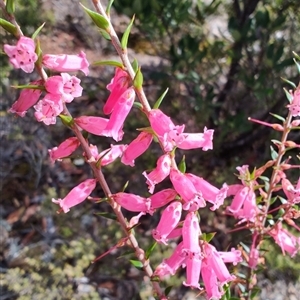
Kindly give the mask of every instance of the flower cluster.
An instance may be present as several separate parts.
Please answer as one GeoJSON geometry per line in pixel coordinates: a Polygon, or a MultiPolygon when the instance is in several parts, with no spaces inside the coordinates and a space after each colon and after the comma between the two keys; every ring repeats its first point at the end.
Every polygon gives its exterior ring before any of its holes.
{"type": "MultiPolygon", "coordinates": [[[[228,187],[225,183],[220,190],[202,178],[190,173],[181,172],[176,165],[174,152],[178,148],[185,150],[198,148],[206,151],[212,148],[213,130],[205,128],[203,133],[184,133],[184,125],[175,125],[169,116],[165,115],[160,109],[156,108],[146,113],[151,129],[145,129],[129,144],[112,144],[110,148],[99,153],[95,145],[89,144],[90,155],[99,167],[104,167],[119,158],[124,165],[134,166],[135,160],[147,150],[155,138],[160,144],[164,153],[158,158],[156,166],[150,173],[143,172],[151,195],[147,197],[123,192],[115,193],[109,197],[126,210],[139,213],[128,222],[129,228],[137,224],[141,216],[148,214],[152,215],[157,209],[163,209],[159,223],[152,232],[153,238],[159,243],[167,245],[170,239],[182,237],[182,241],[178,245],[172,256],[164,261],[157,268],[154,274],[160,277],[170,274],[174,275],[179,267],[186,267],[187,276],[184,285],[200,289],[200,273],[206,287],[209,298],[222,296],[222,285],[235,278],[228,273],[225,263],[241,261],[241,253],[237,251],[222,254],[205,241],[200,241],[200,228],[197,211],[208,203],[212,204],[211,210],[215,210],[222,205],[227,195],[228,187]],[[169,177],[173,187],[154,193],[155,185],[169,177]]],[[[87,76],[89,65],[83,52],[78,55],[43,55],[41,62],[43,66],[53,71],[62,72],[43,80],[38,80],[30,83],[30,87],[22,91],[19,98],[13,105],[10,111],[23,117],[28,109],[33,106],[37,121],[43,122],[47,125],[55,124],[57,115],[64,114],[65,105],[71,103],[75,97],[80,97],[82,93],[80,79],[65,72],[81,70],[87,76]],[[44,92],[44,98],[39,100],[44,92]]],[[[110,94],[103,108],[103,112],[108,118],[97,116],[80,116],[73,119],[74,124],[83,130],[95,135],[110,137],[119,142],[124,138],[123,126],[135,99],[135,91],[128,74],[124,69],[117,67],[113,78],[107,86],[110,94]]],[[[11,59],[11,63],[16,67],[24,67],[27,72],[32,72],[37,58],[34,49],[34,41],[29,38],[22,38],[17,43],[16,50],[11,46],[6,46],[5,50],[11,59]],[[19,56],[14,54],[19,49],[28,49],[19,56]]],[[[96,179],[88,179],[73,188],[63,199],[51,199],[54,203],[58,204],[65,213],[82,202],[92,193],[96,185],[96,179]]],[[[78,137],[70,137],[57,146],[48,150],[52,162],[60,160],[73,154],[80,144],[78,137]]],[[[88,159],[88,155],[85,151],[82,155],[88,159]]]]}
{"type": "MultiPolygon", "coordinates": [[[[65,72],[82,70],[87,76],[89,64],[83,51],[78,55],[44,55],[42,59],[42,64],[46,67],[53,71],[62,72],[60,75],[53,76],[44,81],[38,80],[30,83],[28,88],[23,89],[17,101],[11,107],[10,112],[15,113],[22,117],[24,117],[28,109],[33,106],[35,110],[35,116],[38,122],[43,122],[47,125],[56,124],[56,117],[64,111],[64,104],[72,102],[75,97],[80,97],[82,93],[81,81],[76,76],[72,76],[65,72]],[[39,100],[43,92],[45,92],[43,99],[39,100]]],[[[22,36],[18,41],[16,46],[4,45],[4,51],[9,56],[11,64],[16,68],[20,68],[28,73],[32,72],[38,57],[35,51],[35,44],[33,39],[22,36]]]]}

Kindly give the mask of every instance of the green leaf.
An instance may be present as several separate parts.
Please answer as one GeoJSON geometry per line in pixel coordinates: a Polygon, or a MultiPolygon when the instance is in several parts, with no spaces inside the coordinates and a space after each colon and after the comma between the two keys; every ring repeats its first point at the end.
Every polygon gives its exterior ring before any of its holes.
{"type": "Polygon", "coordinates": [[[294,84],[291,80],[290,82],[289,80],[282,77],[280,78],[285,82],[289,84],[295,89],[296,89],[296,87],[295,82],[294,84]]]}
{"type": "Polygon", "coordinates": [[[122,37],[121,42],[122,49],[125,50],[127,47],[128,40],[130,32],[131,29],[135,18],[135,15],[134,15],[131,20],[131,21],[125,31],[122,37]]]}
{"type": "Polygon", "coordinates": [[[36,29],[36,30],[32,35],[32,39],[35,39],[43,27],[44,27],[45,23],[45,21],[41,26],[36,29]]]}
{"type": "Polygon", "coordinates": [[[137,72],[133,81],[133,86],[138,89],[141,89],[142,88],[143,80],[143,75],[140,68],[139,68],[137,72]]]}
{"type": "Polygon", "coordinates": [[[154,242],[146,251],[145,255],[146,259],[148,259],[155,248],[157,244],[157,242],[154,242]]]}
{"type": "Polygon", "coordinates": [[[257,295],[258,297],[258,295],[261,291],[262,290],[258,287],[253,287],[251,291],[251,294],[250,299],[254,299],[257,295]]]}
{"type": "Polygon", "coordinates": [[[155,103],[153,108],[155,109],[159,108],[159,107],[167,93],[169,89],[168,87],[164,92],[155,103]]]}
{"type": "Polygon", "coordinates": [[[282,116],[275,114],[271,113],[269,114],[283,122],[285,122],[285,118],[282,117],[282,116]]]}
{"type": "Polygon", "coordinates": [[[184,155],[181,161],[178,166],[178,169],[183,173],[187,172],[186,171],[186,170],[185,155],[184,155]]]}
{"type": "Polygon", "coordinates": [[[294,51],[292,51],[293,55],[299,60],[300,60],[300,56],[294,51]]]}
{"type": "Polygon", "coordinates": [[[135,73],[138,71],[138,62],[135,58],[132,63],[132,67],[135,73]]]}
{"type": "Polygon", "coordinates": [[[271,155],[272,159],[275,160],[277,159],[278,155],[278,154],[275,149],[271,146],[270,145],[271,155]]]}
{"type": "Polygon", "coordinates": [[[138,102],[134,102],[133,105],[134,107],[139,109],[142,110],[143,110],[143,108],[142,104],[138,102]]]}
{"type": "Polygon", "coordinates": [[[203,233],[201,237],[203,240],[209,243],[213,238],[215,236],[216,232],[213,232],[209,233],[203,233]]]}
{"type": "Polygon", "coordinates": [[[101,65],[111,66],[123,68],[123,64],[120,62],[111,60],[107,60],[105,61],[99,61],[92,63],[92,66],[103,66],[101,65]]]}
{"type": "Polygon", "coordinates": [[[12,14],[14,14],[15,10],[15,1],[13,0],[7,0],[6,3],[6,9],[7,13],[12,14]]]}
{"type": "Polygon", "coordinates": [[[111,41],[111,39],[110,35],[107,33],[108,32],[102,29],[99,29],[99,31],[103,38],[104,37],[106,40],[111,41]]]}
{"type": "Polygon", "coordinates": [[[284,88],[284,91],[289,102],[291,103],[293,99],[293,95],[288,91],[284,88]]]}
{"type": "Polygon", "coordinates": [[[106,11],[106,13],[109,17],[110,13],[111,7],[114,1],[115,0],[110,0],[107,6],[106,11]]]}
{"type": "Polygon", "coordinates": [[[107,33],[107,29],[109,28],[109,23],[105,17],[100,14],[89,9],[84,6],[85,5],[80,4],[88,15],[90,16],[93,21],[96,25],[98,27],[101,29],[106,31],[107,33]]]}
{"type": "Polygon", "coordinates": [[[34,85],[20,85],[16,86],[12,86],[13,88],[20,89],[29,89],[40,90],[44,91],[45,90],[44,86],[34,85]]]}
{"type": "Polygon", "coordinates": [[[168,286],[165,290],[164,292],[167,297],[168,295],[171,291],[173,287],[174,286],[168,286]]]}
{"type": "Polygon", "coordinates": [[[65,126],[70,127],[74,124],[74,119],[70,116],[68,116],[60,114],[59,116],[62,122],[65,126]]]}
{"type": "Polygon", "coordinates": [[[11,23],[1,18],[0,19],[0,26],[2,27],[8,32],[16,36],[17,36],[18,32],[17,28],[11,23]]]}
{"type": "Polygon", "coordinates": [[[35,64],[37,66],[42,67],[42,61],[43,57],[42,54],[42,50],[40,46],[40,40],[38,39],[37,38],[36,43],[35,51],[38,57],[38,58],[35,64]]]}
{"type": "Polygon", "coordinates": [[[298,71],[299,74],[300,72],[300,66],[298,62],[297,63],[296,59],[293,59],[293,60],[295,63],[297,67],[298,71]]]}
{"type": "Polygon", "coordinates": [[[98,212],[100,213],[95,213],[95,215],[98,215],[102,217],[116,221],[117,219],[117,217],[113,214],[105,212],[98,212]]]}
{"type": "Polygon", "coordinates": [[[122,189],[122,192],[124,192],[128,186],[129,182],[128,180],[124,185],[122,189]]]}
{"type": "Polygon", "coordinates": [[[139,269],[142,268],[143,268],[143,266],[142,262],[135,260],[131,260],[129,261],[133,264],[132,265],[139,269]]]}

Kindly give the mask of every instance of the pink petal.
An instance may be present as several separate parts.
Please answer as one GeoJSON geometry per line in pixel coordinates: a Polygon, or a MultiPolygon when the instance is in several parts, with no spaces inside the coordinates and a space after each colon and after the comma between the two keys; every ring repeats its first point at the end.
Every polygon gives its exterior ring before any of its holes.
{"type": "Polygon", "coordinates": [[[104,130],[107,125],[109,120],[105,118],[92,116],[82,116],[80,117],[74,119],[74,120],[77,125],[88,132],[89,132],[96,135],[102,136],[104,134],[102,134],[104,130]]]}
{"type": "Polygon", "coordinates": [[[61,159],[70,155],[79,147],[80,143],[76,137],[72,137],[67,139],[58,146],[48,150],[52,163],[54,163],[56,159],[57,160],[61,159]]]}
{"type": "Polygon", "coordinates": [[[136,139],[135,139],[129,144],[122,157],[121,162],[126,165],[134,166],[134,162],[136,158],[143,154],[148,148],[151,143],[153,138],[152,134],[145,132],[141,132],[136,139]]]}
{"type": "Polygon", "coordinates": [[[155,240],[160,243],[163,243],[167,245],[167,239],[168,235],[172,232],[173,229],[175,229],[181,217],[182,207],[181,203],[179,202],[172,202],[163,212],[160,221],[157,227],[152,231],[152,235],[155,240]]]}
{"type": "Polygon", "coordinates": [[[58,55],[54,55],[48,54],[43,56],[43,60],[42,61],[44,66],[52,70],[59,72],[69,72],[76,71],[80,70],[81,71],[87,76],[89,72],[88,68],[89,64],[83,51],[82,51],[77,55],[68,55],[64,54],[58,55]]]}
{"type": "Polygon", "coordinates": [[[64,199],[60,199],[56,200],[57,199],[52,199],[52,202],[59,204],[62,209],[66,214],[70,209],[70,208],[79,204],[85,200],[91,193],[95,188],[96,184],[96,180],[94,179],[88,179],[83,182],[74,188],[68,193],[64,199]]]}

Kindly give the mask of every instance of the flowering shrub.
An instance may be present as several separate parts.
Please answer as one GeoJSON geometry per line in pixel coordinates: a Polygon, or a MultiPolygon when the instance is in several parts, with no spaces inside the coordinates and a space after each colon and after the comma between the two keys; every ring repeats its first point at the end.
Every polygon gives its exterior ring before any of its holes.
{"type": "MultiPolygon", "coordinates": [[[[105,193],[105,199],[111,206],[128,242],[133,249],[140,266],[152,281],[153,293],[158,299],[167,299],[167,290],[162,290],[161,283],[167,276],[175,276],[180,268],[185,269],[186,277],[182,284],[206,293],[207,299],[231,299],[229,284],[239,282],[238,274],[230,274],[227,264],[237,265],[243,261],[249,269],[248,276],[244,283],[247,289],[239,289],[240,297],[248,299],[252,298],[253,283],[261,257],[260,246],[263,240],[270,236],[279,245],[283,253],[294,256],[300,251],[300,239],[290,231],[289,227],[300,229],[293,220],[299,218],[298,205],[300,198],[300,177],[296,183],[288,180],[288,171],[299,166],[289,164],[290,157],[284,157],[288,150],[300,147],[288,138],[291,131],[300,129],[300,113],[299,90],[292,82],[286,81],[293,86],[294,91],[286,91],[288,100],[286,117],[274,115],[280,123],[271,124],[252,119],[251,121],[260,123],[282,133],[281,141],[273,141],[272,157],[266,164],[253,170],[247,165],[237,167],[239,184],[228,185],[224,183],[220,189],[198,175],[186,172],[186,161],[182,158],[178,164],[176,150],[200,149],[204,151],[213,150],[213,138],[214,130],[204,127],[202,132],[186,133],[184,124],[176,125],[159,107],[164,95],[151,108],[143,89],[143,75],[139,65],[130,63],[127,53],[127,43],[133,19],[120,41],[111,23],[109,12],[112,1],[105,10],[100,1],[93,1],[95,11],[83,7],[105,37],[110,39],[121,60],[102,62],[115,67],[115,75],[107,86],[110,94],[103,108],[103,113],[108,117],[92,116],[72,116],[67,108],[75,97],[81,96],[83,90],[77,77],[68,73],[81,71],[87,76],[89,72],[89,63],[83,50],[77,55],[61,55],[43,54],[38,35],[43,26],[37,29],[32,37],[24,37],[14,17],[14,1],[2,1],[1,6],[9,21],[1,19],[1,26],[17,38],[16,45],[4,45],[4,50],[14,68],[21,68],[25,73],[37,72],[39,78],[26,86],[20,86],[22,90],[18,99],[11,107],[10,112],[24,117],[28,109],[33,108],[36,120],[47,125],[54,125],[59,117],[74,134],[48,152],[52,163],[70,156],[80,145],[83,151],[82,156],[93,172],[93,178],[87,179],[74,188],[62,199],[51,199],[65,213],[79,205],[92,194],[98,183],[105,193]],[[150,195],[140,195],[119,191],[112,193],[102,172],[102,168],[120,158],[121,163],[133,168],[137,158],[147,151],[154,141],[160,145],[161,153],[152,171],[143,173],[150,195]],[[217,250],[210,242],[213,235],[201,231],[200,221],[202,209],[208,205],[212,211],[220,210],[238,220],[236,229],[248,229],[252,237],[252,244],[249,251],[241,247],[227,251],[217,250]],[[139,223],[140,218],[146,214],[153,216],[158,209],[162,209],[159,223],[151,234],[156,243],[168,247],[169,241],[176,239],[178,243],[171,256],[166,258],[153,270],[151,264],[151,251],[146,251],[140,247],[133,230],[139,223]],[[99,153],[97,146],[90,144],[87,133],[110,138],[117,142],[121,142],[125,134],[123,127],[136,99],[136,105],[148,121],[144,128],[139,128],[140,134],[128,144],[112,144],[110,148],[99,153]],[[156,185],[170,178],[171,188],[157,190],[156,185]],[[138,213],[128,221],[122,213],[122,209],[138,213]],[[232,196],[226,208],[223,201],[232,196]],[[267,170],[271,173],[270,177],[262,176],[267,170]],[[275,209],[270,207],[276,203],[275,209]]],[[[295,54],[297,68],[300,57],[295,54]]]]}

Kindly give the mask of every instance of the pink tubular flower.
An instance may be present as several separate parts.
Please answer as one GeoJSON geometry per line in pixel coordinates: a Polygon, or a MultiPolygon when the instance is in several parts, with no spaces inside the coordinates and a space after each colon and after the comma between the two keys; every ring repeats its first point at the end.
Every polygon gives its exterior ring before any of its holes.
{"type": "Polygon", "coordinates": [[[163,212],[160,221],[157,227],[152,231],[152,235],[155,240],[160,243],[167,245],[167,238],[170,233],[175,229],[181,217],[182,207],[182,206],[180,202],[172,202],[163,212]]]}
{"type": "Polygon", "coordinates": [[[278,223],[276,227],[269,231],[269,235],[273,237],[276,243],[280,246],[283,253],[285,256],[285,252],[287,252],[293,257],[299,252],[300,248],[300,237],[297,237],[293,235],[285,229],[282,227],[282,223],[278,223]]]}
{"type": "Polygon", "coordinates": [[[170,172],[171,160],[170,156],[167,154],[165,154],[158,159],[156,168],[153,171],[148,174],[145,172],[141,173],[146,177],[147,181],[145,182],[148,184],[149,192],[152,194],[154,190],[156,184],[160,183],[162,181],[168,176],[170,172]]]}
{"type": "Polygon", "coordinates": [[[282,187],[285,194],[289,203],[291,204],[295,204],[300,203],[300,177],[296,186],[295,188],[288,179],[284,178],[282,180],[282,187]]]}
{"type": "Polygon", "coordinates": [[[249,187],[245,186],[246,187],[240,186],[241,188],[237,191],[231,204],[231,205],[226,209],[233,214],[235,218],[238,218],[243,220],[241,221],[247,220],[252,222],[254,221],[257,214],[258,210],[256,203],[256,199],[254,191],[249,187]]]}
{"type": "Polygon", "coordinates": [[[43,56],[43,58],[42,62],[44,66],[51,70],[53,70],[59,72],[69,72],[76,71],[80,70],[81,71],[87,76],[89,72],[88,68],[89,64],[86,58],[86,54],[82,51],[77,55],[65,55],[67,54],[55,55],[47,54],[43,56]]]}
{"type": "Polygon", "coordinates": [[[204,260],[202,262],[201,270],[201,274],[204,284],[207,295],[207,299],[210,300],[220,299],[224,293],[221,289],[218,282],[217,277],[214,271],[211,266],[211,265],[204,260]]]}
{"type": "Polygon", "coordinates": [[[181,141],[177,143],[177,147],[181,149],[187,150],[191,149],[202,148],[203,152],[214,148],[212,143],[214,130],[209,130],[208,131],[206,127],[204,129],[204,133],[182,133],[181,136],[183,137],[182,141],[181,141]]]}
{"type": "Polygon", "coordinates": [[[70,76],[69,74],[65,73],[61,73],[61,76],[55,76],[49,77],[45,83],[45,87],[46,89],[49,93],[62,96],[64,102],[70,103],[74,98],[74,97],[78,97],[82,95],[82,91],[83,89],[80,85],[81,80],[74,76],[70,76]]]}
{"type": "Polygon", "coordinates": [[[34,68],[34,65],[37,60],[38,56],[35,52],[35,44],[33,39],[26,37],[22,36],[18,41],[16,45],[17,46],[13,46],[5,44],[4,47],[4,51],[9,57],[10,63],[17,69],[21,68],[24,72],[29,73],[33,72],[34,68]]]}
{"type": "Polygon", "coordinates": [[[184,202],[183,208],[184,210],[195,211],[199,209],[201,207],[205,207],[206,205],[205,201],[202,196],[201,192],[198,192],[197,190],[190,179],[184,174],[177,170],[173,169],[171,169],[170,174],[170,179],[172,183],[174,188],[177,192],[182,198],[184,202]]]}
{"type": "Polygon", "coordinates": [[[186,177],[191,180],[191,181],[197,190],[197,191],[201,192],[202,195],[205,200],[213,204],[213,207],[209,208],[213,211],[220,207],[224,203],[224,199],[227,197],[227,193],[228,187],[225,183],[221,189],[219,189],[215,187],[208,182],[201,178],[190,173],[186,173],[186,177]]]}
{"type": "Polygon", "coordinates": [[[112,137],[115,141],[120,141],[123,137],[123,132],[122,130],[124,122],[132,107],[135,97],[135,93],[134,88],[130,87],[123,93],[119,100],[116,104],[105,129],[103,132],[103,135],[108,137],[112,137]]]}
{"type": "Polygon", "coordinates": [[[173,189],[165,189],[156,193],[150,197],[149,197],[151,200],[151,209],[156,209],[162,207],[170,202],[174,200],[177,195],[177,192],[173,189]]]}
{"type": "Polygon", "coordinates": [[[102,136],[104,134],[102,134],[104,130],[107,125],[109,120],[105,118],[93,116],[83,116],[79,117],[74,119],[74,120],[77,125],[81,128],[88,132],[93,134],[96,135],[102,136]]]}
{"type": "Polygon", "coordinates": [[[85,200],[92,192],[95,189],[96,185],[96,180],[94,179],[87,179],[74,188],[68,193],[64,199],[52,199],[53,204],[54,203],[59,204],[63,211],[66,213],[70,210],[70,208],[79,204],[85,200]]]}
{"type": "Polygon", "coordinates": [[[112,92],[111,93],[104,106],[103,109],[104,114],[110,114],[113,110],[116,104],[119,100],[122,95],[127,89],[129,85],[129,78],[127,72],[120,68],[116,68],[115,75],[113,79],[111,80],[110,84],[107,85],[107,89],[112,92]]]}
{"type": "Polygon", "coordinates": [[[292,100],[291,104],[288,105],[289,110],[293,117],[300,116],[300,90],[298,87],[294,92],[293,96],[293,100],[292,100]]]}
{"type": "Polygon", "coordinates": [[[183,133],[185,125],[177,126],[175,126],[171,119],[160,110],[158,109],[152,109],[149,113],[149,120],[152,128],[158,136],[159,139],[163,146],[165,151],[171,151],[175,146],[181,142],[184,138],[181,134],[183,133]]]}
{"type": "Polygon", "coordinates": [[[61,160],[61,159],[70,155],[79,147],[80,143],[76,137],[72,137],[67,139],[58,146],[48,150],[51,162],[54,163],[56,159],[57,160],[61,160]]]}
{"type": "Polygon", "coordinates": [[[189,212],[191,213],[188,213],[183,223],[182,232],[184,248],[187,253],[192,253],[194,257],[195,255],[200,253],[199,239],[200,231],[199,221],[197,217],[194,212],[189,212]]]}
{"type": "MultiPolygon", "coordinates": [[[[19,116],[24,117],[26,113],[29,108],[36,104],[36,103],[39,99],[41,95],[42,91],[38,89],[23,89],[21,92],[19,97],[9,110],[9,112],[18,114],[19,116]]],[[[43,81],[39,80],[37,81],[31,82],[30,85],[41,85],[43,81]]]]}
{"type": "Polygon", "coordinates": [[[102,158],[101,159],[101,166],[105,166],[113,162],[118,158],[122,156],[124,151],[126,148],[126,146],[124,145],[111,145],[111,148],[103,151],[98,155],[98,159],[102,158]]]}
{"type": "Polygon", "coordinates": [[[37,120],[37,121],[42,122],[46,125],[55,124],[56,122],[56,118],[63,110],[63,106],[60,95],[54,95],[47,93],[44,98],[37,103],[34,107],[36,111],[34,114],[37,120]]]}
{"type": "Polygon", "coordinates": [[[134,166],[134,162],[136,158],[143,154],[148,148],[151,143],[153,138],[152,134],[145,132],[141,132],[136,139],[135,139],[129,144],[122,157],[121,162],[126,165],[134,166]]]}
{"type": "Polygon", "coordinates": [[[236,264],[243,261],[241,255],[242,254],[240,250],[236,250],[235,248],[231,248],[231,251],[229,252],[219,252],[219,254],[222,259],[224,263],[233,263],[233,265],[238,265],[236,264]]]}
{"type": "Polygon", "coordinates": [[[204,259],[206,262],[213,270],[221,284],[222,284],[226,283],[235,279],[235,276],[231,275],[230,274],[221,256],[214,246],[210,244],[205,242],[203,246],[204,255],[204,259]]]}
{"type": "Polygon", "coordinates": [[[248,265],[251,269],[255,269],[259,261],[259,250],[257,248],[257,240],[258,234],[256,231],[252,236],[252,242],[249,255],[248,261],[248,265]]]}
{"type": "Polygon", "coordinates": [[[184,264],[185,260],[186,259],[184,255],[182,255],[183,247],[183,242],[182,242],[177,245],[177,246],[173,253],[168,259],[164,259],[162,263],[156,268],[154,273],[153,276],[158,276],[161,280],[162,278],[168,275],[175,275],[176,271],[184,264]]]}
{"type": "Polygon", "coordinates": [[[143,212],[150,213],[151,203],[150,199],[141,197],[137,195],[128,193],[121,192],[119,193],[113,194],[112,197],[114,200],[116,202],[122,207],[129,211],[136,212],[143,212]]]}
{"type": "Polygon", "coordinates": [[[194,212],[190,212],[186,217],[183,223],[182,231],[183,243],[183,252],[186,256],[186,281],[182,284],[195,288],[200,289],[199,280],[201,268],[201,261],[199,241],[200,230],[199,221],[194,212]]]}

